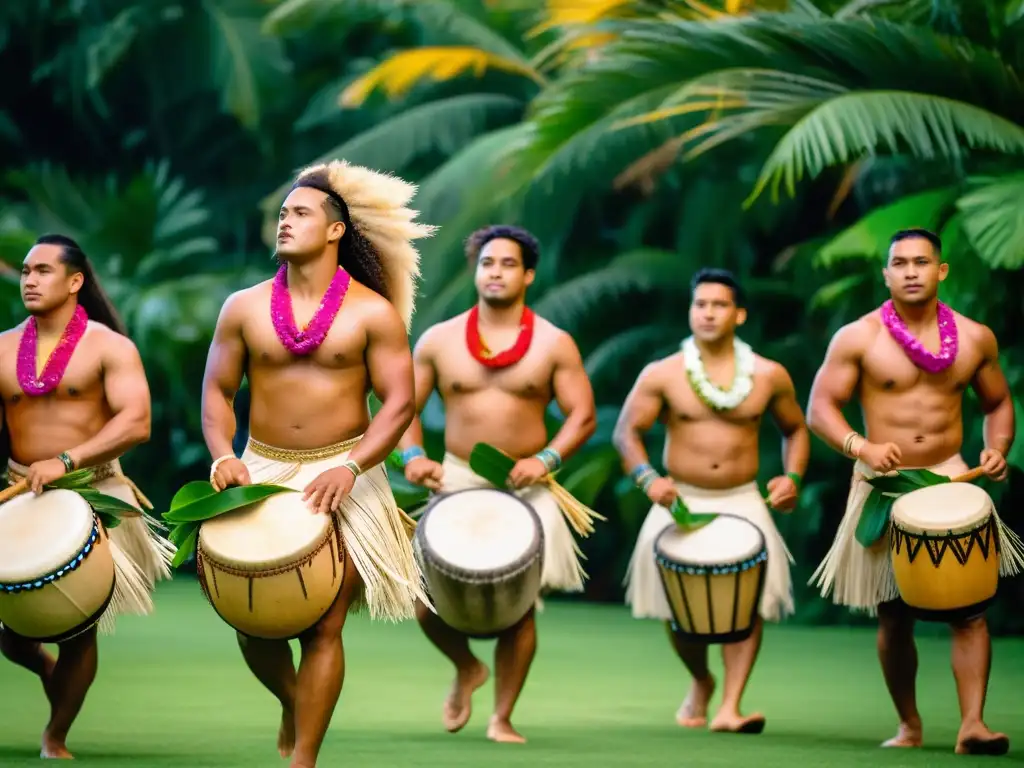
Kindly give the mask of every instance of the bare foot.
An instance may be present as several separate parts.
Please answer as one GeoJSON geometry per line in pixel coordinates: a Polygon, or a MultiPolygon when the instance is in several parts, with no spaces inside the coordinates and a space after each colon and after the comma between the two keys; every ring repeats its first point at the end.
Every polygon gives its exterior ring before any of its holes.
{"type": "Polygon", "coordinates": [[[282,716],[277,745],[279,753],[282,758],[287,758],[293,754],[295,743],[295,731],[294,714],[292,711],[282,708],[282,716]]]}
{"type": "Polygon", "coordinates": [[[474,665],[467,670],[458,671],[450,693],[444,704],[442,720],[445,728],[450,732],[454,733],[462,729],[470,719],[471,713],[471,699],[473,692],[484,684],[489,676],[489,671],[485,665],[477,660],[474,665]]]}
{"type": "Polygon", "coordinates": [[[901,723],[896,736],[882,743],[881,747],[910,748],[918,748],[922,746],[923,742],[923,733],[920,725],[914,726],[905,723],[901,723]]]}
{"type": "Polygon", "coordinates": [[[487,729],[487,738],[498,743],[525,743],[526,739],[514,729],[508,720],[500,719],[496,716],[492,716],[487,729]]]}
{"type": "Polygon", "coordinates": [[[683,727],[694,728],[706,727],[707,723],[707,708],[716,687],[716,682],[713,676],[710,675],[703,681],[694,680],[686,697],[676,714],[676,723],[683,727]]]}
{"type": "Polygon", "coordinates": [[[40,757],[44,759],[73,759],[73,755],[68,750],[63,740],[51,737],[44,731],[41,748],[40,757]]]}
{"type": "Polygon", "coordinates": [[[744,717],[737,712],[724,712],[720,711],[711,723],[710,730],[714,732],[742,734],[761,734],[765,728],[766,722],[765,717],[758,712],[744,717]]]}
{"type": "Polygon", "coordinates": [[[962,726],[958,735],[955,753],[963,755],[974,755],[997,756],[1006,754],[1009,749],[1009,739],[1005,734],[992,732],[982,722],[974,725],[962,726]]]}

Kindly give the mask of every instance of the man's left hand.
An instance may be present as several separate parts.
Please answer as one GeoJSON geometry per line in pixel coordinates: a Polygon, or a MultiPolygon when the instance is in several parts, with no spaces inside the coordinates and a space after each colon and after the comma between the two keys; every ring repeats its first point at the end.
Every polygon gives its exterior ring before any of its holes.
{"type": "Polygon", "coordinates": [[[305,487],[303,500],[309,500],[309,507],[317,513],[325,514],[329,511],[337,511],[345,498],[351,491],[354,485],[356,478],[353,472],[345,467],[338,467],[322,473],[305,487]]]}
{"type": "Polygon", "coordinates": [[[548,468],[543,461],[535,457],[528,457],[530,458],[519,459],[509,474],[509,482],[512,487],[517,489],[526,487],[535,484],[549,473],[548,468]]]}
{"type": "Polygon", "coordinates": [[[1007,478],[1008,474],[1008,466],[1004,456],[996,449],[989,448],[982,451],[980,458],[980,464],[987,477],[997,482],[1001,482],[1007,478]]]}
{"type": "Polygon", "coordinates": [[[767,502],[770,507],[778,511],[787,512],[792,511],[796,506],[799,494],[797,486],[793,479],[785,475],[772,478],[767,485],[769,493],[767,502]]]}
{"type": "Polygon", "coordinates": [[[38,495],[42,492],[44,486],[64,476],[67,472],[65,465],[58,457],[33,463],[28,469],[27,478],[28,485],[31,491],[38,495]]]}

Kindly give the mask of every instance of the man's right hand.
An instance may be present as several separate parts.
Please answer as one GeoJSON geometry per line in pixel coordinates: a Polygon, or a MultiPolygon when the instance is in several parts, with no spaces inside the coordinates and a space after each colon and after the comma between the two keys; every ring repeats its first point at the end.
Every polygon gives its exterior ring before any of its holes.
{"type": "Polygon", "coordinates": [[[646,492],[648,497],[653,503],[658,504],[669,509],[678,496],[678,492],[673,481],[669,478],[665,477],[660,477],[651,483],[646,492]]]}
{"type": "Polygon", "coordinates": [[[232,486],[242,486],[251,484],[250,476],[246,466],[239,458],[230,458],[220,463],[211,480],[212,487],[218,492],[232,486]]]}
{"type": "Polygon", "coordinates": [[[892,470],[898,466],[902,455],[899,447],[895,444],[890,442],[879,444],[865,442],[860,449],[858,458],[876,472],[884,473],[892,470]]]}
{"type": "Polygon", "coordinates": [[[418,457],[411,460],[405,467],[404,471],[406,479],[413,484],[429,488],[434,491],[440,491],[443,474],[443,469],[441,464],[426,457],[418,457]]]}

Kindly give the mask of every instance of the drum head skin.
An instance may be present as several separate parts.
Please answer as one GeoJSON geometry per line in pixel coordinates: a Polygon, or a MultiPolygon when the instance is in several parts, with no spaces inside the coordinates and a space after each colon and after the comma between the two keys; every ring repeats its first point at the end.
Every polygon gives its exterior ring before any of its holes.
{"type": "Polygon", "coordinates": [[[720,514],[717,518],[695,530],[687,531],[672,523],[656,539],[655,546],[656,554],[676,564],[703,567],[734,565],[754,558],[765,549],[765,539],[759,528],[744,518],[734,515],[720,514]]]}
{"type": "Polygon", "coordinates": [[[314,512],[302,498],[302,492],[282,492],[243,508],[229,512],[202,523],[199,536],[199,542],[203,555],[224,565],[244,570],[256,568],[263,569],[289,565],[313,553],[328,534],[332,525],[332,515],[314,512]]]}
{"type": "Polygon", "coordinates": [[[907,493],[897,498],[892,507],[892,518],[895,524],[909,532],[918,533],[929,533],[964,532],[977,527],[985,521],[993,509],[991,497],[979,486],[963,482],[952,482],[918,489],[907,493]]]}
{"type": "Polygon", "coordinates": [[[46,576],[60,569],[81,552],[92,534],[95,518],[93,511],[81,495],[73,491],[62,489],[51,489],[38,496],[30,492],[18,496],[0,506],[0,583],[17,584],[46,576]]]}
{"type": "Polygon", "coordinates": [[[462,490],[437,497],[418,525],[421,537],[432,557],[460,570],[487,572],[505,569],[518,563],[538,547],[539,518],[528,504],[513,494],[502,490],[481,488],[462,490]]]}

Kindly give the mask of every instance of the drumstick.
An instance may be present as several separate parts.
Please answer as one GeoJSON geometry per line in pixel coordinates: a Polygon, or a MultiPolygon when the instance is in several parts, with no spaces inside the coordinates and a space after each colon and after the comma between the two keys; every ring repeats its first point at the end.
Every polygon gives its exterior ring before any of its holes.
{"type": "Polygon", "coordinates": [[[29,489],[27,478],[26,479],[22,479],[0,492],[0,503],[6,502],[8,500],[25,492],[29,489]]]}
{"type": "MultiPolygon", "coordinates": [[[[981,477],[985,474],[984,468],[980,466],[960,475],[949,478],[950,482],[970,482],[981,477]]],[[[858,473],[859,480],[869,483],[871,479],[862,473],[858,473]]],[[[880,474],[879,476],[896,476],[891,473],[898,473],[900,470],[892,470],[889,472],[880,474]]]]}

